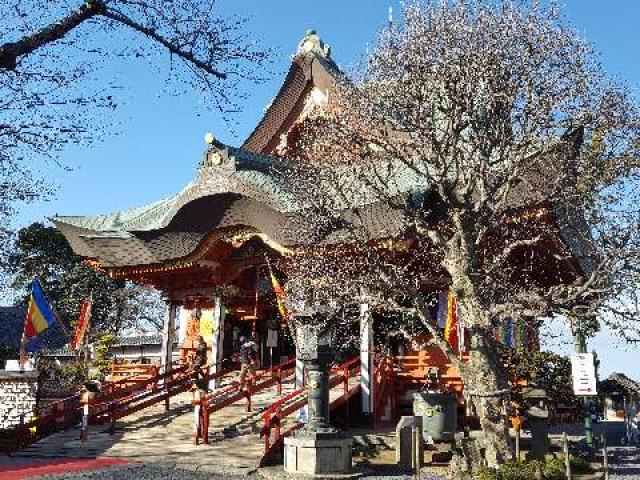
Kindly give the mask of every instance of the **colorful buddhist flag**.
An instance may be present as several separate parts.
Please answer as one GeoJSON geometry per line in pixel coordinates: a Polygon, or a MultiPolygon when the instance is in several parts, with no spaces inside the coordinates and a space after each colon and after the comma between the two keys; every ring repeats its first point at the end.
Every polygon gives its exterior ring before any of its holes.
{"type": "Polygon", "coordinates": [[[502,341],[503,345],[508,348],[515,348],[514,327],[514,321],[510,318],[506,318],[508,319],[503,320],[502,341]]]}
{"type": "Polygon", "coordinates": [[[44,331],[51,326],[55,325],[57,320],[53,310],[45,295],[43,290],[38,280],[34,279],[32,286],[32,290],[24,326],[24,338],[28,340],[36,336],[44,331]]]}
{"type": "Polygon", "coordinates": [[[92,303],[91,299],[86,299],[82,301],[79,317],[77,325],[75,330],[74,337],[71,344],[71,348],[74,350],[78,349],[82,345],[84,337],[91,319],[92,303]]]}
{"type": "Polygon", "coordinates": [[[448,312],[448,300],[449,298],[448,291],[444,290],[444,291],[439,292],[437,302],[437,323],[440,328],[445,328],[446,324],[448,312]]]}
{"type": "Polygon", "coordinates": [[[523,318],[517,318],[516,323],[514,330],[515,341],[514,342],[516,348],[526,348],[525,322],[523,318]]]}
{"type": "Polygon", "coordinates": [[[288,322],[290,317],[289,312],[284,303],[285,294],[284,289],[271,270],[270,271],[270,276],[272,285],[276,298],[278,309],[283,319],[288,322]]]}
{"type": "Polygon", "coordinates": [[[457,322],[458,324],[457,313],[457,306],[455,298],[451,290],[450,289],[448,294],[447,311],[447,315],[444,334],[445,339],[452,347],[456,348],[458,344],[458,335],[457,328],[458,330],[457,322]]]}

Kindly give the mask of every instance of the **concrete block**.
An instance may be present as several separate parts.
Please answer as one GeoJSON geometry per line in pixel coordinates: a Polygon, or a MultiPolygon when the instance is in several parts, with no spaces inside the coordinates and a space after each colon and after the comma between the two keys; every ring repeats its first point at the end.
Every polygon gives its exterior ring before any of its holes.
{"type": "Polygon", "coordinates": [[[302,437],[285,437],[284,466],[285,471],[292,474],[304,474],[308,475],[348,473],[352,466],[352,457],[351,452],[353,440],[349,438],[324,439],[308,438],[302,437]]]}
{"type": "Polygon", "coordinates": [[[405,468],[415,468],[415,460],[414,449],[418,448],[419,451],[418,456],[421,467],[422,463],[424,448],[424,443],[422,435],[422,417],[418,416],[403,416],[398,423],[396,429],[396,462],[401,466],[405,468]],[[414,435],[414,428],[418,428],[418,436],[414,435]]]}

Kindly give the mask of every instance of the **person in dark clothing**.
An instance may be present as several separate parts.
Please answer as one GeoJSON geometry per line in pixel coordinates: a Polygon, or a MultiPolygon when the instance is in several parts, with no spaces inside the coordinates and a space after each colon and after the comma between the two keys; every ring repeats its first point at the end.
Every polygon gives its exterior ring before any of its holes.
{"type": "Polygon", "coordinates": [[[208,379],[206,378],[205,369],[207,362],[207,353],[208,347],[202,336],[198,336],[198,345],[196,349],[196,354],[192,365],[191,366],[192,371],[196,373],[195,385],[201,390],[208,391],[208,379]]]}
{"type": "Polygon", "coordinates": [[[257,361],[257,350],[256,345],[253,339],[247,340],[244,336],[240,338],[240,361],[241,365],[240,382],[243,383],[249,375],[253,375],[257,361]]]}
{"type": "Polygon", "coordinates": [[[194,360],[194,368],[201,368],[205,366],[207,362],[207,345],[202,336],[198,336],[198,345],[196,350],[196,354],[194,360]]]}

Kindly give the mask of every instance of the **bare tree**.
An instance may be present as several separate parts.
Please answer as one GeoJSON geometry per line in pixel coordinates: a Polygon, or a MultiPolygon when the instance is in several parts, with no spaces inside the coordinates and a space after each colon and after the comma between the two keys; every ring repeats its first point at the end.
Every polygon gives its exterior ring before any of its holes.
{"type": "Polygon", "coordinates": [[[432,336],[430,341],[442,349],[461,372],[467,394],[474,398],[486,442],[486,460],[491,467],[511,458],[502,398],[509,391],[493,330],[501,318],[519,316],[533,320],[541,315],[558,314],[616,325],[620,334],[631,335],[638,317],[638,233],[640,229],[638,153],[640,126],[638,108],[623,86],[611,80],[602,69],[591,46],[567,27],[555,7],[485,1],[453,0],[449,2],[411,2],[405,7],[403,23],[385,29],[359,72],[334,86],[328,106],[300,126],[299,143],[292,150],[300,162],[284,170],[315,227],[307,246],[280,266],[290,276],[286,287],[294,302],[336,302],[343,305],[364,299],[380,308],[412,309],[432,336]],[[452,289],[470,338],[469,361],[461,362],[429,312],[425,290],[438,285],[452,289]]]}
{"type": "Polygon", "coordinates": [[[225,113],[231,111],[240,95],[228,95],[244,79],[257,79],[257,66],[265,61],[269,52],[251,41],[245,29],[246,19],[233,17],[221,18],[218,14],[215,0],[179,0],[168,2],[156,0],[68,0],[45,2],[30,0],[7,0],[0,8],[3,20],[0,29],[0,204],[0,219],[7,221],[14,203],[50,193],[43,189],[32,169],[36,158],[53,158],[66,145],[99,139],[109,127],[104,115],[116,105],[117,90],[109,70],[99,68],[108,62],[123,59],[134,63],[144,59],[170,73],[174,90],[195,89],[201,91],[207,103],[225,113]]]}

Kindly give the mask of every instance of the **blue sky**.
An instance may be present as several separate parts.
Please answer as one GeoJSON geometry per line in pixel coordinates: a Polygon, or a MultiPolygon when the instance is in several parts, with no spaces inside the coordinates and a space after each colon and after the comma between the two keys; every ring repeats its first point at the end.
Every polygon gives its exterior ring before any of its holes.
{"type": "MultiPolygon", "coordinates": [[[[62,163],[70,169],[62,169],[53,164],[44,164],[40,170],[59,188],[54,199],[24,207],[17,217],[17,225],[25,225],[54,214],[97,214],[141,205],[174,193],[191,180],[204,147],[203,134],[211,132],[224,142],[239,145],[259,120],[264,108],[275,95],[288,68],[290,57],[307,28],[314,28],[332,48],[332,56],[344,69],[353,65],[365,51],[377,31],[387,20],[388,6],[400,11],[400,2],[395,0],[326,0],[320,3],[300,0],[219,0],[221,12],[249,15],[248,27],[257,42],[276,49],[272,66],[264,73],[270,79],[263,84],[246,86],[248,97],[241,105],[241,112],[233,117],[233,125],[227,123],[215,112],[206,109],[201,98],[194,94],[171,95],[162,87],[166,80],[161,69],[124,63],[115,71],[104,72],[116,77],[126,92],[118,109],[107,121],[113,123],[110,135],[91,147],[73,147],[62,153],[62,163]]],[[[607,70],[626,79],[637,93],[640,85],[639,36],[640,2],[636,0],[566,0],[560,3],[570,23],[597,47],[607,70]]],[[[604,373],[619,369],[640,379],[640,367],[634,366],[632,359],[640,350],[626,352],[606,335],[601,335],[590,345],[600,352],[604,373]]]]}

